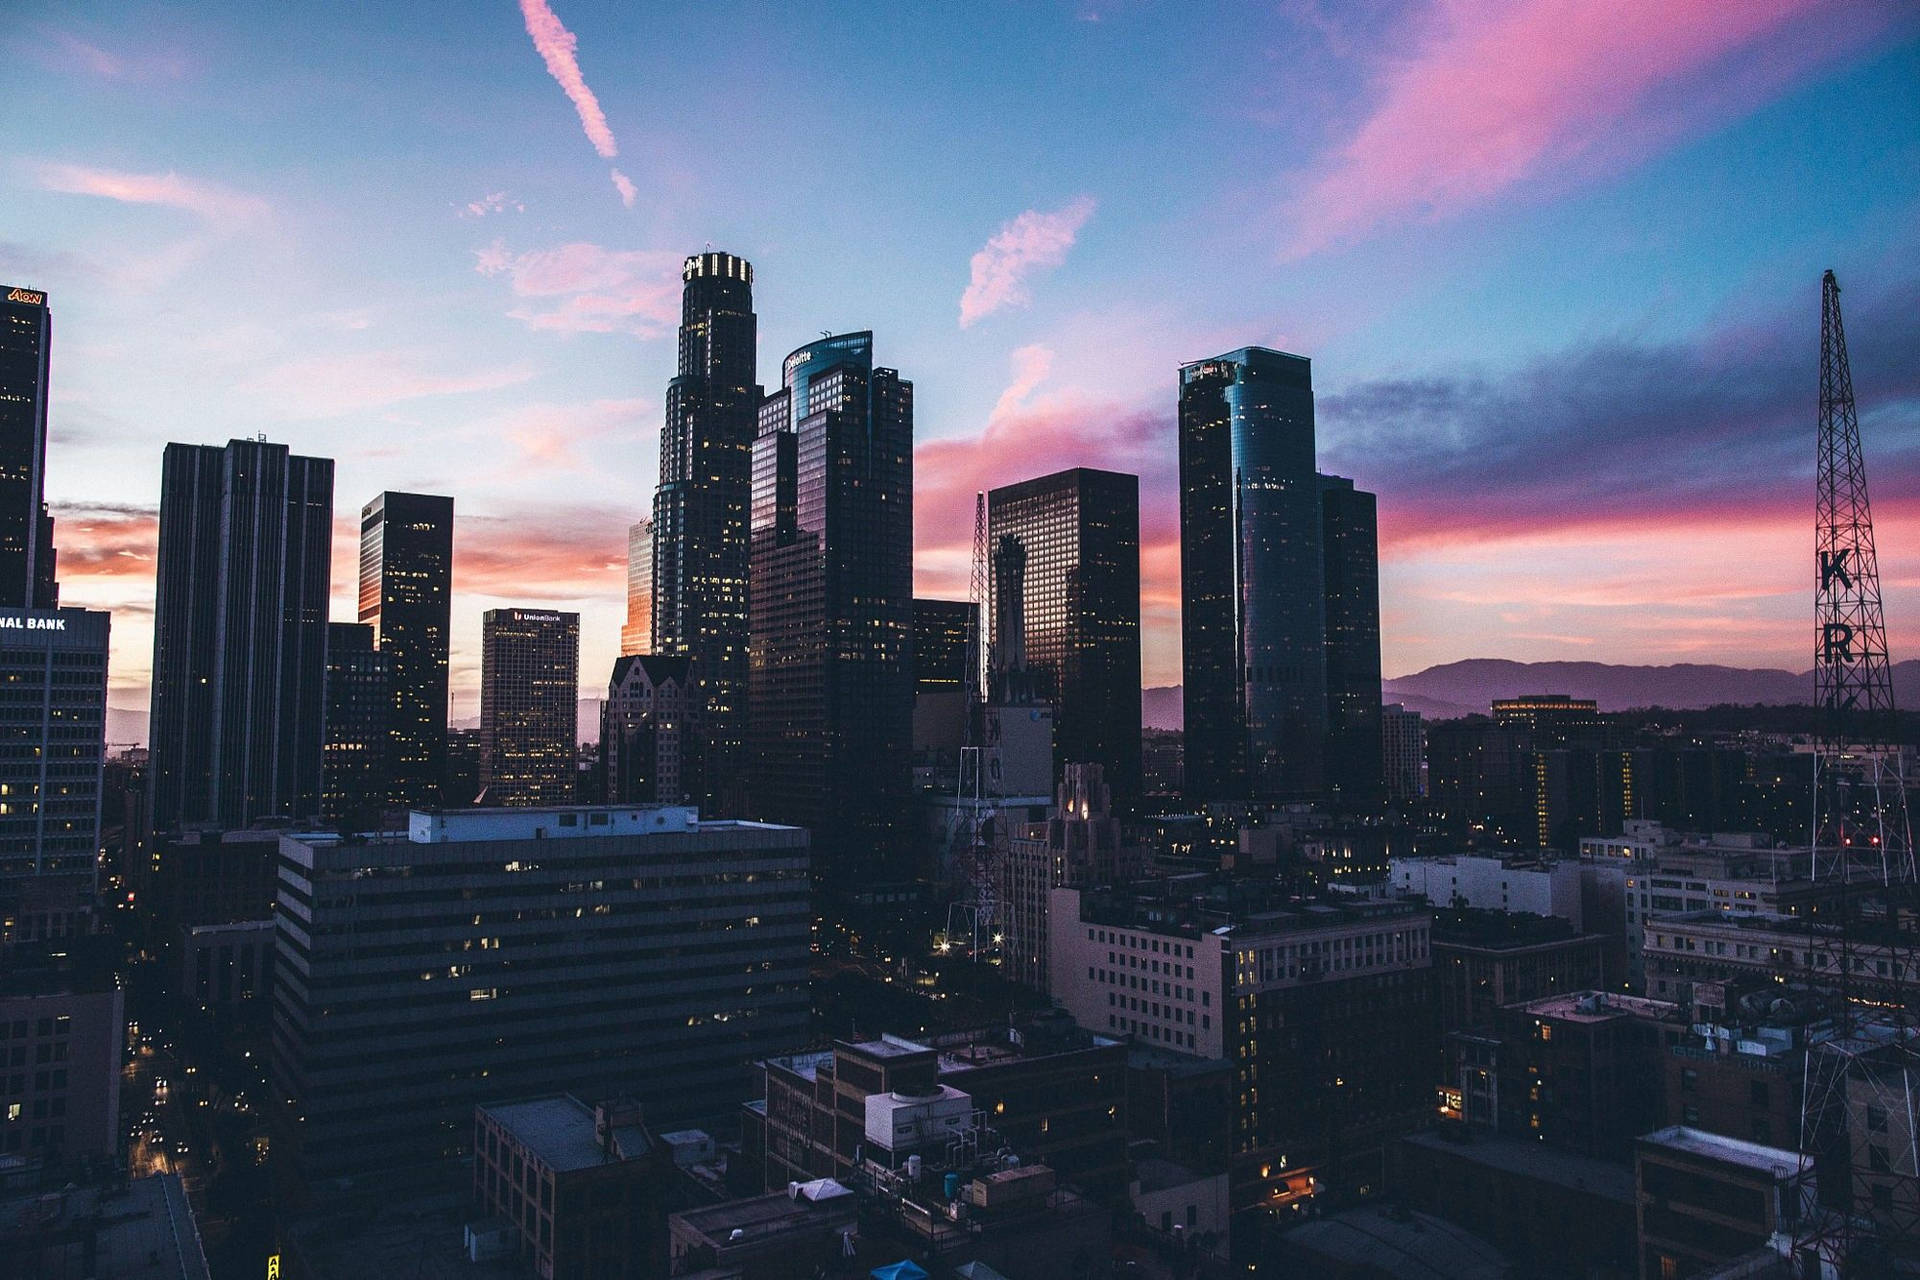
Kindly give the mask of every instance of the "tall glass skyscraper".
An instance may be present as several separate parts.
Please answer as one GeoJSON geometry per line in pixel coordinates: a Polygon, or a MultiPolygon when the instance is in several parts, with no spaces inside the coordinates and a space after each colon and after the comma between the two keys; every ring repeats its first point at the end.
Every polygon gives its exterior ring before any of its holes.
{"type": "Polygon", "coordinates": [[[225,446],[168,444],[164,457],[159,524],[150,738],[154,830],[165,832],[183,823],[212,822],[232,829],[265,815],[303,817],[317,814],[321,795],[326,637],[331,558],[333,460],[300,456],[263,440],[232,440],[225,446]]]}
{"type": "Polygon", "coordinates": [[[1182,367],[1179,410],[1186,761],[1189,798],[1198,801],[1280,801],[1316,797],[1323,785],[1322,755],[1327,734],[1321,506],[1316,468],[1311,363],[1305,358],[1251,346],[1182,367]]]}
{"type": "Polygon", "coordinates": [[[668,386],[654,514],[652,652],[689,657],[696,698],[702,704],[701,739],[690,754],[691,787],[708,812],[738,814],[744,798],[737,787],[745,754],[750,501],[752,494],[752,454],[760,389],[756,381],[757,319],[752,307],[752,266],[728,253],[706,252],[685,259],[677,375],[668,386]]]}
{"type": "Polygon", "coordinates": [[[629,526],[627,572],[627,610],[621,633],[621,655],[630,657],[653,652],[653,520],[643,519],[629,526]]]}
{"type": "Polygon", "coordinates": [[[519,609],[495,609],[483,614],[482,697],[480,736],[480,780],[485,806],[537,806],[573,803],[577,790],[579,614],[519,609]]]}
{"type": "MultiPolygon", "coordinates": [[[[1068,764],[1098,764],[1122,808],[1137,802],[1140,794],[1141,707],[1139,485],[1134,475],[1077,468],[991,490],[988,496],[989,538],[998,558],[1012,554],[1010,543],[1023,553],[1021,574],[996,575],[992,634],[1010,638],[1009,614],[1018,609],[1020,657],[1040,691],[1055,706],[1055,773],[1061,776],[1068,764]],[[1017,576],[1021,600],[1010,600],[1007,583],[1017,576]]],[[[1019,661],[1017,655],[996,653],[996,660],[1019,661]]]]}
{"type": "Polygon", "coordinates": [[[358,619],[373,629],[374,641],[386,661],[391,708],[384,764],[391,780],[390,797],[398,805],[438,805],[446,778],[450,622],[454,503],[451,497],[385,491],[362,509],[358,619]]]}
{"type": "Polygon", "coordinates": [[[43,500],[49,382],[51,317],[44,291],[0,285],[0,389],[0,608],[51,609],[57,606],[52,524],[43,500]]]}
{"type": "Polygon", "coordinates": [[[1373,496],[1315,470],[1315,424],[1310,362],[1305,358],[1253,346],[1181,367],[1180,436],[1185,751],[1188,799],[1197,802],[1284,802],[1333,796],[1343,802],[1372,803],[1379,786],[1379,627],[1373,496]]]}
{"type": "Polygon", "coordinates": [[[813,830],[816,869],[831,886],[907,879],[913,667],[912,534],[912,386],[895,371],[872,366],[872,334],[864,332],[823,339],[794,351],[783,364],[784,388],[763,400],[753,451],[751,689],[754,809],[756,816],[813,830]]]}

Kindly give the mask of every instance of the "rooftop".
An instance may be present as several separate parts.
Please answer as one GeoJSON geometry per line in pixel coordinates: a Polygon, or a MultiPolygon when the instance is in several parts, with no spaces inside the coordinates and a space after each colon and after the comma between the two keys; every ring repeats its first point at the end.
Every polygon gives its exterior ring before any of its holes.
{"type": "Polygon", "coordinates": [[[1739,1166],[1777,1178],[1789,1178],[1798,1173],[1801,1157],[1795,1152],[1681,1126],[1670,1126],[1637,1139],[1641,1147],[1652,1147],[1689,1154],[1739,1166]]]}
{"type": "Polygon", "coordinates": [[[571,1095],[556,1095],[522,1101],[487,1105],[479,1109],[490,1116],[531,1153],[556,1173],[567,1173],[620,1160],[634,1159],[651,1145],[643,1126],[636,1124],[615,1126],[611,1132],[616,1144],[612,1152],[603,1150],[596,1136],[596,1111],[571,1095]]]}
{"type": "Polygon", "coordinates": [[[1682,1018],[1682,1012],[1678,1004],[1648,998],[1589,990],[1551,995],[1514,1006],[1529,1014],[1579,1023],[1600,1023],[1622,1016],[1664,1021],[1682,1018]]]}
{"type": "Polygon", "coordinates": [[[25,1269],[20,1274],[63,1275],[62,1260],[76,1235],[91,1235],[95,1252],[89,1275],[112,1276],[119,1280],[208,1280],[209,1270],[183,1185],[176,1174],[138,1178],[122,1186],[66,1191],[0,1202],[0,1253],[25,1269]],[[45,1256],[36,1245],[36,1237],[53,1252],[45,1256]]]}
{"type": "Polygon", "coordinates": [[[1366,1206],[1308,1221],[1284,1234],[1281,1249],[1296,1258],[1304,1254],[1345,1264],[1342,1273],[1388,1276],[1430,1276],[1453,1280],[1502,1280],[1510,1274],[1508,1260],[1489,1243],[1441,1219],[1422,1213],[1366,1206]]]}
{"type": "Polygon", "coordinates": [[[1623,1204],[1632,1204],[1635,1194],[1633,1170],[1629,1167],[1549,1146],[1536,1141],[1476,1133],[1470,1141],[1455,1141],[1438,1130],[1428,1130],[1403,1139],[1407,1144],[1450,1155],[1464,1161],[1569,1189],[1582,1191],[1623,1204]]]}
{"type": "Polygon", "coordinates": [[[1148,1157],[1137,1161],[1135,1167],[1136,1176],[1141,1192],[1148,1193],[1184,1186],[1201,1181],[1211,1176],[1226,1176],[1202,1174],[1176,1162],[1156,1157],[1148,1157]]]}
{"type": "Polygon", "coordinates": [[[844,1195],[817,1200],[780,1191],[696,1208],[673,1215],[676,1221],[716,1246],[757,1242],[791,1232],[809,1232],[850,1219],[857,1213],[857,1197],[844,1195]],[[732,1239],[735,1231],[743,1232],[739,1240],[732,1239]]]}

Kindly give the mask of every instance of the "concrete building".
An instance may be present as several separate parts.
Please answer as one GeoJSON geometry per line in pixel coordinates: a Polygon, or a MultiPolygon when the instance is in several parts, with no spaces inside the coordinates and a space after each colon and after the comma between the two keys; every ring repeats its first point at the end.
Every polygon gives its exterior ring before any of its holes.
{"type": "Polygon", "coordinates": [[[223,1014],[246,1018],[265,1017],[276,944],[276,926],[271,918],[230,923],[190,926],[182,930],[179,952],[179,990],[182,1000],[223,1014]]]}
{"type": "Polygon", "coordinates": [[[1406,802],[1426,795],[1424,726],[1421,714],[1396,703],[1381,707],[1381,721],[1384,788],[1389,801],[1406,802]]]}
{"type": "Polygon", "coordinates": [[[1579,929],[1583,924],[1580,865],[1570,860],[1461,854],[1457,855],[1396,857],[1390,860],[1389,881],[1393,888],[1404,895],[1423,897],[1436,908],[1467,907],[1561,917],[1579,929]]]}
{"type": "Polygon", "coordinates": [[[639,654],[616,658],[602,711],[600,757],[606,801],[617,804],[685,802],[689,794],[688,749],[694,736],[697,704],[688,658],[639,654]]]}
{"type": "Polygon", "coordinates": [[[480,790],[488,806],[554,805],[575,799],[578,701],[579,615],[575,613],[496,608],[483,615],[480,750],[480,790]]]}
{"type": "Polygon", "coordinates": [[[1404,903],[1299,904],[1233,902],[1236,887],[1210,877],[1179,877],[1159,885],[1105,894],[1071,889],[1053,890],[1050,923],[1052,995],[1084,1026],[1198,1058],[1225,1058],[1233,1064],[1231,1130],[1234,1205],[1291,1202],[1314,1169],[1319,1183],[1357,1192],[1383,1186],[1385,1147],[1432,1114],[1432,1069],[1440,1044],[1431,995],[1430,913],[1404,903]]]}
{"type": "MultiPolygon", "coordinates": [[[[1657,998],[1691,1002],[1699,983],[1749,979],[1840,986],[1845,968],[1839,928],[1800,917],[1768,915],[1744,916],[1711,911],[1686,915],[1657,917],[1641,925],[1647,991],[1657,998]]],[[[1897,997],[1896,985],[1920,982],[1920,967],[1909,939],[1881,928],[1859,927],[1847,941],[1854,967],[1846,979],[1856,999],[1897,997]]]]}
{"type": "Polygon", "coordinates": [[[375,630],[370,624],[328,623],[325,683],[325,727],[322,754],[322,815],[347,825],[370,824],[386,807],[391,776],[389,757],[393,710],[391,656],[375,648],[375,630]]]}
{"type": "Polygon", "coordinates": [[[1569,992],[1604,988],[1605,938],[1577,932],[1567,921],[1554,917],[1464,909],[1436,912],[1432,934],[1435,982],[1439,1000],[1441,1030],[1450,1032],[1491,1027],[1500,1006],[1569,992]]]}
{"type": "Polygon", "coordinates": [[[45,875],[72,875],[93,882],[100,845],[110,618],[107,613],[77,609],[43,610],[0,609],[0,675],[7,691],[0,703],[0,734],[10,746],[0,757],[0,878],[45,875]]]}
{"type": "Polygon", "coordinates": [[[120,1151],[120,1084],[125,1035],[124,995],[117,987],[100,990],[78,989],[67,975],[25,969],[8,956],[0,970],[0,1054],[8,1068],[0,1074],[0,1156],[61,1169],[82,1161],[112,1161],[120,1151]]]}
{"type": "Polygon", "coordinates": [[[1813,1176],[1794,1151],[1707,1133],[1684,1126],[1671,1126],[1637,1139],[1634,1146],[1639,1274],[1642,1280],[1692,1276],[1767,1246],[1784,1256],[1802,1215],[1814,1202],[1813,1176]]]}
{"type": "Polygon", "coordinates": [[[1003,972],[1013,980],[1043,992],[1048,990],[1048,922],[1051,890],[1064,887],[1081,888],[1125,882],[1141,874],[1145,860],[1145,849],[1128,842],[1112,807],[1111,794],[1101,765],[1068,763],[1047,821],[1010,834],[1001,864],[1003,876],[1000,903],[1003,932],[1003,972]]]}
{"type": "Polygon", "coordinates": [[[272,1072],[284,1130],[299,1170],[309,1178],[430,1160],[466,1149],[474,1105],[502,1095],[560,1088],[586,1098],[631,1094],[663,1119],[702,1121],[729,1116],[744,1090],[746,1063],[805,1036],[810,925],[806,832],[763,824],[702,821],[691,807],[579,807],[413,813],[408,835],[355,842],[289,835],[281,841],[272,1072]]]}
{"type": "Polygon", "coordinates": [[[37,1195],[0,1201],[0,1255],[8,1275],[56,1280],[72,1277],[110,1277],[114,1280],[209,1280],[210,1272],[187,1192],[179,1174],[163,1174],[107,1185],[68,1189],[53,1197],[37,1195]]]}
{"type": "Polygon", "coordinates": [[[673,1152],[650,1131],[637,1104],[604,1103],[591,1107],[569,1094],[478,1106],[474,1119],[474,1200],[484,1213],[505,1224],[514,1242],[514,1254],[542,1280],[654,1280],[667,1272],[666,1220],[674,1166],[673,1152]]]}

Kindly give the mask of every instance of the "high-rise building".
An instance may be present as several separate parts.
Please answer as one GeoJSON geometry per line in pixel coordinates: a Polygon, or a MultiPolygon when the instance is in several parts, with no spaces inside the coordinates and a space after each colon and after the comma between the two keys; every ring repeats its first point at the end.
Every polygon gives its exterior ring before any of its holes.
{"type": "Polygon", "coordinates": [[[640,654],[616,658],[602,713],[600,759],[604,777],[604,796],[607,803],[679,803],[685,801],[684,748],[694,710],[688,658],[640,654]]]}
{"type": "Polygon", "coordinates": [[[627,611],[621,634],[621,653],[623,657],[651,653],[653,649],[653,520],[643,519],[629,526],[627,569],[627,611]]]}
{"type": "Polygon", "coordinates": [[[150,737],[154,829],[165,830],[196,821],[237,828],[265,815],[302,817],[317,814],[321,795],[326,633],[331,560],[333,461],[291,454],[286,445],[237,438],[225,446],[167,445],[160,507],[150,737]]]}
{"type": "Polygon", "coordinates": [[[605,1099],[629,1094],[660,1124],[726,1121],[744,1095],[749,1062],[807,1038],[810,919],[806,832],[745,822],[706,822],[688,807],[569,807],[412,814],[408,836],[380,836],[352,845],[288,835],[281,842],[272,1068],[275,1099],[296,1170],[312,1178],[434,1161],[469,1146],[476,1104],[556,1090],[605,1099]]]}
{"type": "Polygon", "coordinates": [[[1314,409],[1309,360],[1251,346],[1182,367],[1179,405],[1185,752],[1189,796],[1197,801],[1288,800],[1316,797],[1324,784],[1322,760],[1327,733],[1322,516],[1315,456],[1314,409]]]}
{"type": "Polygon", "coordinates": [[[1056,794],[1056,802],[1047,821],[1010,834],[1001,869],[1001,923],[1004,929],[1003,971],[1008,978],[1042,992],[1049,991],[1049,912],[1051,891],[1058,888],[1086,888],[1123,882],[1139,876],[1145,862],[1145,849],[1126,843],[1099,764],[1068,763],[1056,794]]]}
{"type": "Polygon", "coordinates": [[[784,387],[762,402],[753,452],[751,690],[754,807],[759,816],[813,829],[816,869],[824,880],[841,883],[906,880],[912,703],[912,385],[892,369],[874,368],[870,332],[825,338],[794,351],[784,362],[784,387]]]}
{"type": "Polygon", "coordinates": [[[358,621],[372,626],[374,643],[389,664],[391,708],[385,766],[390,782],[389,797],[398,804],[439,804],[446,777],[449,658],[454,503],[451,497],[388,491],[377,496],[362,510],[358,621]]]}
{"type": "Polygon", "coordinates": [[[48,410],[51,318],[45,292],[21,287],[6,287],[0,302],[0,608],[51,610],[58,605],[51,521],[43,500],[48,410]]]}
{"type": "Polygon", "coordinates": [[[99,851],[110,614],[76,609],[40,611],[0,608],[0,677],[6,692],[0,703],[0,829],[0,879],[45,874],[74,875],[92,879],[99,851]]]}
{"type": "Polygon", "coordinates": [[[393,711],[391,655],[375,648],[374,627],[365,624],[329,623],[325,689],[326,696],[322,813],[333,818],[361,821],[383,809],[388,795],[390,728],[393,711]]]}
{"type": "Polygon", "coordinates": [[[517,609],[488,610],[483,617],[482,708],[480,731],[480,787],[487,806],[565,804],[575,795],[578,703],[579,614],[517,609]]]}
{"type": "Polygon", "coordinates": [[[676,377],[668,385],[654,512],[652,652],[691,658],[693,680],[701,698],[700,788],[709,811],[739,813],[744,799],[740,788],[746,736],[749,531],[758,386],[756,376],[757,319],[752,306],[753,269],[749,263],[728,253],[706,252],[686,258],[676,377]]]}
{"type": "Polygon", "coordinates": [[[1333,799],[1349,807],[1368,808],[1380,802],[1382,789],[1381,669],[1376,504],[1375,494],[1356,489],[1350,479],[1323,475],[1319,477],[1321,500],[1328,733],[1325,766],[1327,792],[1333,799]]]}
{"type": "MultiPolygon", "coordinates": [[[[1017,606],[1000,591],[991,603],[998,615],[1018,606],[1023,624],[1018,642],[1024,665],[1055,709],[1055,769],[1072,762],[1101,764],[1106,781],[1123,812],[1140,798],[1141,688],[1138,478],[1130,475],[1078,467],[993,490],[988,495],[988,533],[998,559],[1017,546],[1024,555],[1017,606]]],[[[994,632],[1014,643],[1010,629],[996,615],[994,632]]]]}
{"type": "Polygon", "coordinates": [[[1424,754],[1424,731],[1422,715],[1398,703],[1383,706],[1381,713],[1384,786],[1387,798],[1394,801],[1412,800],[1424,796],[1426,788],[1423,776],[1424,754]]]}
{"type": "Polygon", "coordinates": [[[967,685],[966,670],[970,643],[976,623],[977,609],[971,602],[917,598],[912,601],[914,641],[914,668],[916,693],[964,691],[967,685]]]}

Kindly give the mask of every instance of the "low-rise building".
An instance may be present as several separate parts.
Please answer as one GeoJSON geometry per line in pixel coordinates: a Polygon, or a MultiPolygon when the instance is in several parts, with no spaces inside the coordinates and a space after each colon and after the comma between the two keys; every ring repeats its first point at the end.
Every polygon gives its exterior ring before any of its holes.
{"type": "Polygon", "coordinates": [[[0,1201],[0,1270],[17,1277],[111,1277],[115,1280],[208,1280],[210,1274],[198,1228],[181,1179],[178,1174],[162,1174],[104,1185],[67,1188],[53,1195],[36,1195],[0,1201]]]}
{"type": "Polygon", "coordinates": [[[1436,910],[1432,934],[1433,965],[1443,1033],[1490,1027],[1500,1006],[1573,991],[1602,989],[1607,985],[1604,962],[1607,940],[1598,935],[1581,933],[1561,917],[1471,909],[1436,910]]]}
{"type": "Polygon", "coordinates": [[[1437,908],[1464,907],[1561,917],[1578,929],[1583,924],[1579,863],[1569,859],[1468,854],[1395,857],[1390,864],[1389,883],[1404,895],[1421,897],[1437,908]]]}
{"type": "Polygon", "coordinates": [[[1813,1176],[1795,1152],[1673,1125],[1639,1138],[1634,1145],[1638,1252],[1642,1279],[1690,1276],[1772,1244],[1784,1255],[1796,1227],[1815,1202],[1813,1176]]]}

